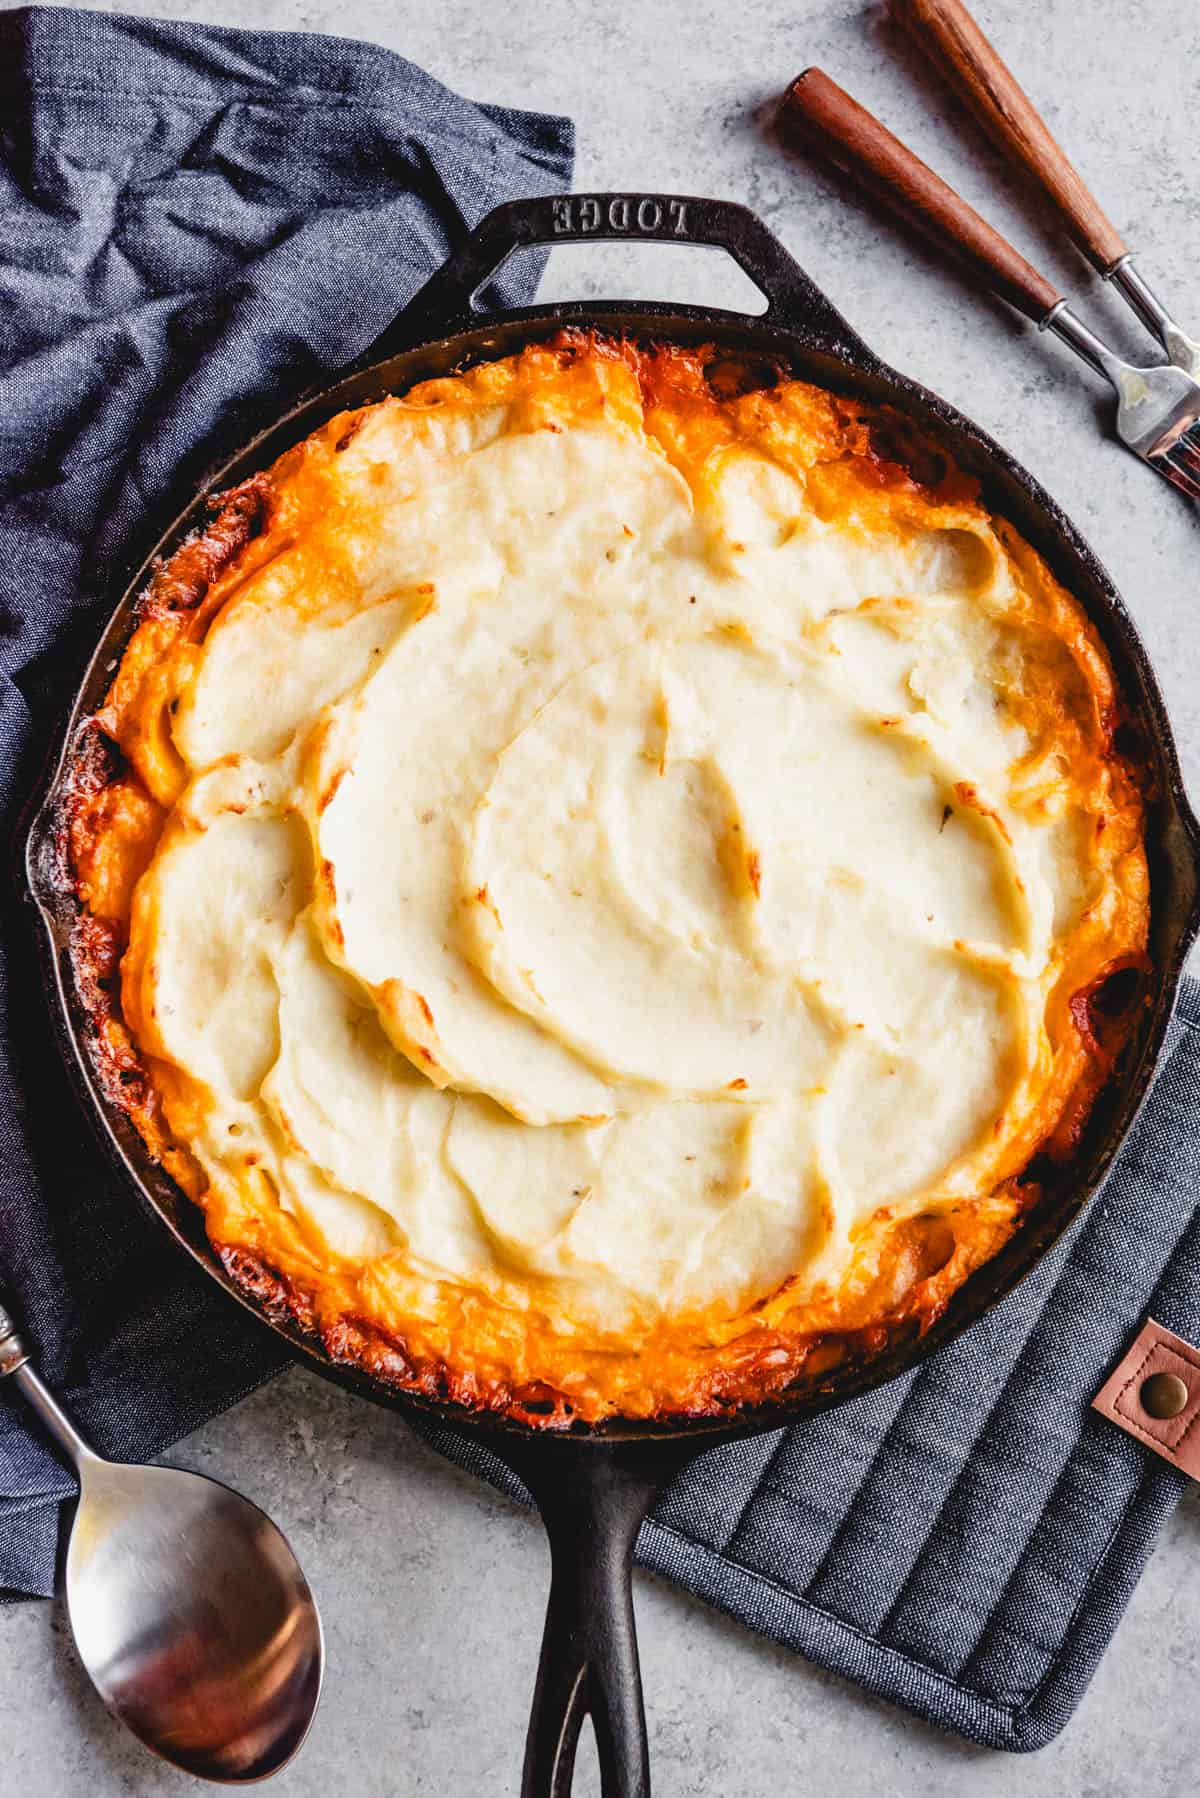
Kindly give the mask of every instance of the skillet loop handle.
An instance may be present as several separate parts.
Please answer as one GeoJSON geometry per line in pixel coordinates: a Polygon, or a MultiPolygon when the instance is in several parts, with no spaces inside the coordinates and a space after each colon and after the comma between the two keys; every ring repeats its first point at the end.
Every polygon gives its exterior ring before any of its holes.
{"type": "Polygon", "coordinates": [[[551,1544],[552,1580],[526,1747],[521,1798],[570,1798],[579,1732],[586,1716],[592,1716],[604,1798],[650,1798],[649,1760],[631,1586],[632,1557],[638,1530],[653,1498],[696,1448],[623,1445],[579,1451],[579,1446],[544,1441],[512,1461],[537,1502],[551,1544]]]}
{"type": "Polygon", "coordinates": [[[642,241],[709,246],[722,249],[733,258],[767,298],[766,323],[783,325],[809,347],[859,362],[871,359],[864,344],[763,222],[749,207],[727,200],[655,193],[602,192],[528,198],[500,205],[488,214],[419,293],[371,351],[371,360],[431,338],[450,335],[486,322],[478,297],[511,256],[520,249],[593,241],[642,241]]]}

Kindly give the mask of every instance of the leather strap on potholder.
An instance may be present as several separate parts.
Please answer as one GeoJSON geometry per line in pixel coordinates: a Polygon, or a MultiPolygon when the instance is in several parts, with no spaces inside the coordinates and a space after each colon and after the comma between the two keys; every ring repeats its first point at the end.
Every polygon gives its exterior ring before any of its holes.
{"type": "Polygon", "coordinates": [[[1200,1349],[1149,1318],[1093,1401],[1094,1408],[1191,1478],[1200,1480],[1200,1349]]]}

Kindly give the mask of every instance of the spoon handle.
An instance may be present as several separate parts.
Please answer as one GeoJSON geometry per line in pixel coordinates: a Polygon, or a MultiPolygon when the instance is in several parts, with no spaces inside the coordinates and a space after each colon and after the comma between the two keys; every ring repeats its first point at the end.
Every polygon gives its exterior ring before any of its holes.
{"type": "Polygon", "coordinates": [[[0,1377],[12,1374],[29,1360],[28,1351],[19,1333],[17,1324],[0,1299],[0,1377]]]}
{"type": "Polygon", "coordinates": [[[0,1378],[13,1375],[14,1384],[37,1415],[43,1426],[80,1472],[87,1462],[94,1463],[98,1458],[29,1363],[29,1354],[14,1319],[0,1297],[0,1378]]]}

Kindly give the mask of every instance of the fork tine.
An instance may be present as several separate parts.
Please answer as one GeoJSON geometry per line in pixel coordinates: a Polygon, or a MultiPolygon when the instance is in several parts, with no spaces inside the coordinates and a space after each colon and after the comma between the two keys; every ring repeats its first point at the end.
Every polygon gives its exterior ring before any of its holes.
{"type": "Polygon", "coordinates": [[[1172,448],[1167,454],[1160,457],[1151,457],[1151,464],[1159,470],[1160,475],[1164,475],[1195,500],[1200,497],[1200,476],[1175,454],[1172,448]]]}
{"type": "Polygon", "coordinates": [[[1177,465],[1172,462],[1170,457],[1163,457],[1155,464],[1166,478],[1186,495],[1195,500],[1200,500],[1200,482],[1177,465]]]}
{"type": "Polygon", "coordinates": [[[1200,501],[1200,474],[1191,471],[1185,461],[1177,457],[1178,445],[1159,455],[1148,458],[1150,465],[1154,468],[1191,498],[1200,501]]]}
{"type": "Polygon", "coordinates": [[[1172,446],[1172,451],[1189,471],[1200,478],[1200,443],[1195,424],[1181,435],[1176,444],[1172,446]]]}

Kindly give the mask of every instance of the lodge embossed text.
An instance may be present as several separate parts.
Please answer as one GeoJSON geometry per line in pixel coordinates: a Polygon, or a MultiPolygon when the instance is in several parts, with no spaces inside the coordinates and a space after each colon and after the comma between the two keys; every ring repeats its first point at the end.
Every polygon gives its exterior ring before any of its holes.
{"type": "Polygon", "coordinates": [[[685,237],[689,234],[688,201],[647,196],[624,195],[603,199],[592,196],[576,196],[566,195],[552,201],[553,227],[555,234],[571,233],[586,234],[660,234],[685,237]]]}

